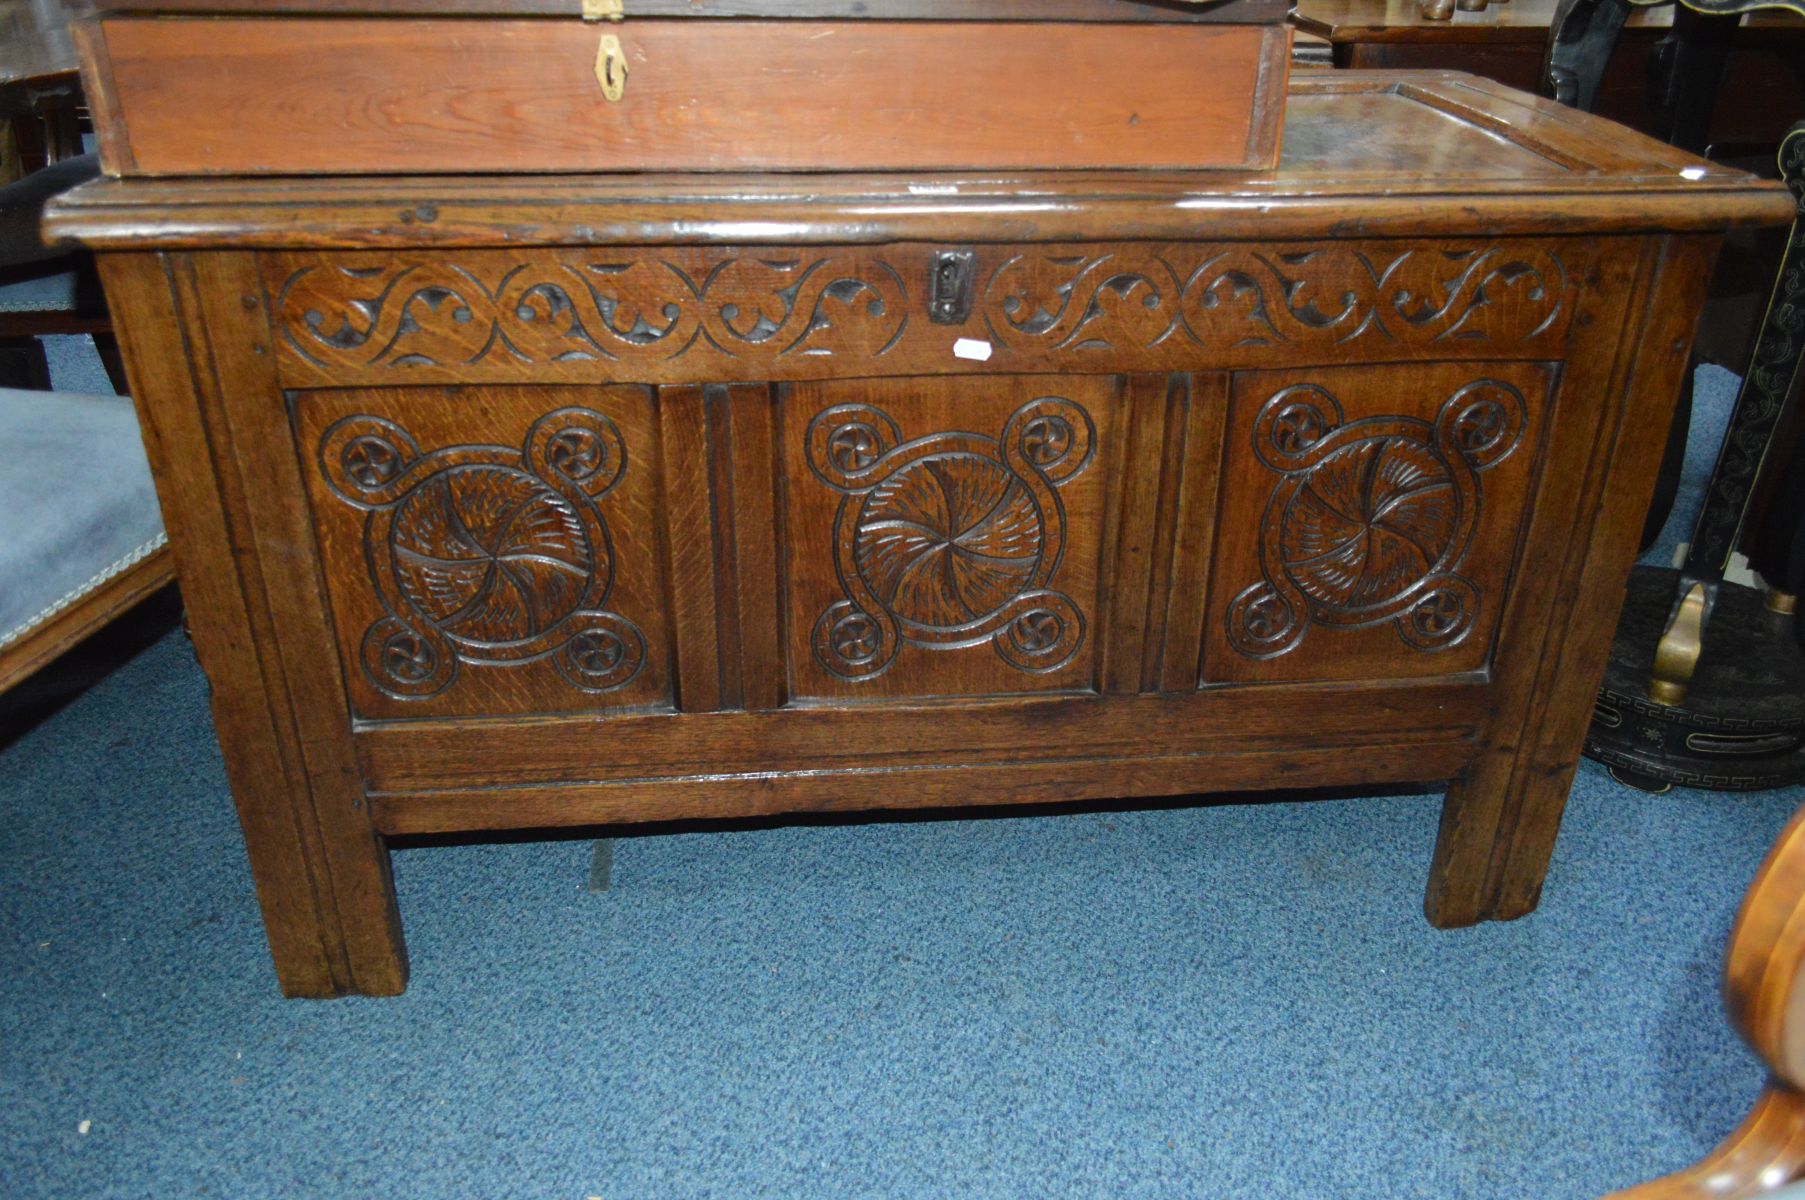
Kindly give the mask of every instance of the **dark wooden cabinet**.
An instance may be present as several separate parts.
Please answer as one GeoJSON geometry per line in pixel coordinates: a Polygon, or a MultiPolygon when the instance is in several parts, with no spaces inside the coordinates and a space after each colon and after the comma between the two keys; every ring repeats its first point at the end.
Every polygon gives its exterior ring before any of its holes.
{"type": "Polygon", "coordinates": [[[1523,915],[1536,905],[1649,493],[1707,272],[1726,227],[1787,220],[1786,193],[1588,118],[1465,76],[1299,78],[1278,172],[524,177],[101,181],[60,202],[50,227],[102,250],[284,989],[302,995],[398,991],[406,976],[385,844],[393,835],[865,808],[983,804],[1405,781],[1451,781],[1426,907],[1440,926],[1523,915]]]}

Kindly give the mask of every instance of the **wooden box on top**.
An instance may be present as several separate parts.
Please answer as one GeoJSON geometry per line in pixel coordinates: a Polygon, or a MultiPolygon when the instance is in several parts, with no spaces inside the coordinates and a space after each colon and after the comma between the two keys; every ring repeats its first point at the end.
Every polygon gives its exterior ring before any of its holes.
{"type": "Polygon", "coordinates": [[[1263,170],[1276,166],[1291,41],[1280,0],[459,0],[91,0],[80,28],[104,166],[113,175],[302,174],[1157,168],[1263,170]]]}

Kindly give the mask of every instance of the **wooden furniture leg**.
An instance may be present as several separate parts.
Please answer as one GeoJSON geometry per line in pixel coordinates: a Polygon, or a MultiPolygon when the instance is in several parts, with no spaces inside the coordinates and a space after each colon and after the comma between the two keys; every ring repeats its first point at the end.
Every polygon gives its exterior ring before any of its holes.
{"type": "Polygon", "coordinates": [[[1803,809],[1783,832],[1750,886],[1731,936],[1726,966],[1725,1000],[1731,1022],[1772,1071],[1771,1079],[1740,1127],[1699,1163],[1663,1178],[1615,1194],[1618,1200],[1727,1200],[1767,1195],[1805,1178],[1805,990],[1799,986],[1805,962],[1805,813],[1803,809]]]}
{"type": "Polygon", "coordinates": [[[1769,1081],[1748,1117],[1730,1136],[1699,1163],[1668,1176],[1615,1194],[1616,1200],[1731,1200],[1768,1195],[1805,1178],[1805,1095],[1780,1081],[1769,1081]]]}
{"type": "Polygon", "coordinates": [[[316,562],[308,556],[267,550],[308,544],[304,495],[281,409],[265,399],[278,393],[260,284],[250,255],[129,255],[108,260],[101,269],[116,311],[129,314],[121,333],[138,410],[188,607],[205,618],[192,623],[196,652],[212,685],[215,714],[281,987],[286,996],[388,995],[402,992],[408,974],[386,845],[371,823],[345,717],[335,709],[343,690],[316,562]]]}
{"type": "Polygon", "coordinates": [[[1505,701],[1495,711],[1472,767],[1447,792],[1425,902],[1428,921],[1442,929],[1522,916],[1535,909],[1583,744],[1584,729],[1608,660],[1612,636],[1665,446],[1667,424],[1688,360],[1694,321],[1714,248],[1693,240],[1671,239],[1602,291],[1631,307],[1632,314],[1613,327],[1626,331],[1613,350],[1571,364],[1563,384],[1558,421],[1589,425],[1591,436],[1575,435],[1568,444],[1593,446],[1591,461],[1546,472],[1522,571],[1523,585],[1506,611],[1502,650],[1491,671],[1505,701]],[[1591,540],[1573,539],[1548,516],[1573,500],[1549,500],[1571,488],[1582,488],[1581,506],[1601,514],[1591,540]],[[1512,646],[1534,647],[1537,655],[1509,654],[1512,646]]]}

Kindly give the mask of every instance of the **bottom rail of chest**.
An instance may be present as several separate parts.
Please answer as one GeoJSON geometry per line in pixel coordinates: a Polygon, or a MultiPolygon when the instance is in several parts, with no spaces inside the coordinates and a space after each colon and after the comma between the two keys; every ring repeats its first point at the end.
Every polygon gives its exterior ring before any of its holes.
{"type": "Polygon", "coordinates": [[[955,807],[1444,780],[1458,775],[1472,757],[1488,693],[1481,682],[1441,682],[1381,687],[1261,687],[1135,697],[1066,697],[894,707],[801,707],[768,712],[575,716],[516,721],[406,722],[366,725],[355,737],[376,827],[392,835],[773,815],[789,812],[955,807]]]}

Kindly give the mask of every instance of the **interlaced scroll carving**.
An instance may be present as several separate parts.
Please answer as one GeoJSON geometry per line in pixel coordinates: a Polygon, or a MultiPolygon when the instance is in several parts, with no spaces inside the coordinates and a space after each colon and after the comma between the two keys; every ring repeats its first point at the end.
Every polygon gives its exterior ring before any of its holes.
{"type": "Polygon", "coordinates": [[[1226,616],[1229,643],[1242,655],[1263,661],[1295,650],[1313,625],[1356,629],[1392,621],[1404,644],[1426,653],[1457,646],[1474,626],[1482,600],[1477,587],[1460,572],[1482,510],[1481,475],[1516,452],[1528,417],[1523,393],[1509,383],[1484,378],[1460,388],[1443,404],[1433,422],[1393,415],[1348,422],[1333,394],[1313,383],[1288,387],[1266,401],[1254,425],[1253,448],[1258,461],[1281,477],[1263,514],[1260,538],[1262,577],[1232,600],[1226,616]]]}
{"type": "Polygon", "coordinates": [[[874,405],[848,404],[825,409],[814,418],[807,431],[808,463],[820,481],[843,495],[834,523],[836,569],[845,597],[829,606],[814,626],[814,655],[828,671],[854,682],[874,678],[890,667],[904,642],[932,649],[958,649],[989,642],[1004,661],[1023,672],[1050,673],[1069,663],[1085,641],[1085,618],[1073,600],[1052,587],[1065,548],[1065,512],[1058,488],[1087,470],[1095,454],[1096,429],[1085,409],[1061,397],[1041,397],[1011,414],[1000,438],[958,430],[905,441],[894,419],[874,405]]]}
{"type": "Polygon", "coordinates": [[[750,255],[709,260],[692,256],[580,259],[542,251],[503,261],[491,253],[396,257],[374,267],[339,265],[323,260],[296,268],[283,282],[275,304],[277,323],[288,346],[316,367],[469,367],[498,360],[529,364],[608,362],[645,363],[683,356],[703,340],[718,354],[757,361],[791,355],[852,354],[881,355],[901,337],[909,321],[907,289],[894,269],[877,257],[856,254],[750,255]]]}
{"type": "Polygon", "coordinates": [[[564,679],[584,692],[605,693],[631,683],[645,663],[645,639],[631,621],[606,609],[613,578],[613,543],[595,502],[613,488],[627,468],[625,443],[612,420],[594,410],[567,407],[538,419],[519,448],[462,444],[428,453],[397,423],[367,414],[344,417],[325,430],[318,448],[318,466],[334,496],[366,513],[364,557],[386,614],[365,630],[359,655],[363,671],[375,688],[398,700],[438,696],[454,683],[461,664],[506,665],[550,659],[564,679]]]}
{"type": "Polygon", "coordinates": [[[778,381],[835,377],[867,364],[885,376],[970,369],[951,356],[952,330],[992,342],[995,368],[1158,371],[1280,366],[1301,352],[1337,354],[1337,361],[1390,360],[1398,355],[1558,358],[1590,251],[1552,238],[1407,242],[1369,239],[1310,243],[1148,242],[945,249],[935,246],[730,248],[699,246],[436,250],[381,253],[270,251],[262,258],[285,377],[296,386],[382,385],[397,378],[465,383],[518,380],[684,382],[720,375],[778,381]],[[970,311],[962,288],[934,312],[937,266],[970,261],[970,311]]]}
{"type": "Polygon", "coordinates": [[[1039,252],[1013,256],[994,272],[985,291],[985,318],[995,341],[1019,348],[1034,344],[1072,351],[1156,348],[1175,336],[1215,349],[1280,346],[1320,349],[1370,339],[1412,346],[1467,342],[1511,343],[1532,339],[1561,318],[1568,293],[1566,268],[1554,254],[1533,245],[1502,244],[1440,248],[1353,243],[1301,248],[1239,244],[1140,248],[1093,254],[1039,252]]]}

